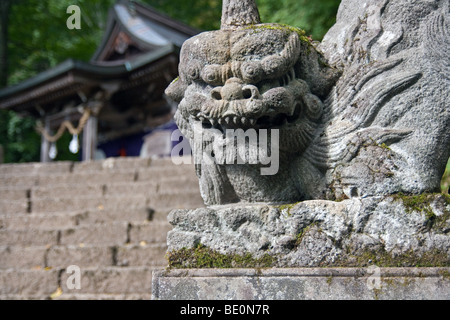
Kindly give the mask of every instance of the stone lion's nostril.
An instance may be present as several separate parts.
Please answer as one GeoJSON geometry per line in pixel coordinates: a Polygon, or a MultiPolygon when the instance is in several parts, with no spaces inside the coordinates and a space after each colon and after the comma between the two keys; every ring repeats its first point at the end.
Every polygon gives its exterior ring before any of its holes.
{"type": "Polygon", "coordinates": [[[252,96],[252,92],[249,88],[245,88],[244,90],[243,88],[243,98],[246,99],[250,99],[252,96]]]}
{"type": "Polygon", "coordinates": [[[211,97],[215,100],[222,100],[222,95],[219,89],[218,91],[217,88],[211,91],[211,97]]]}
{"type": "Polygon", "coordinates": [[[260,92],[259,91],[257,87],[253,85],[245,85],[242,89],[244,99],[249,99],[254,98],[252,99],[257,99],[261,98],[260,92]]]}

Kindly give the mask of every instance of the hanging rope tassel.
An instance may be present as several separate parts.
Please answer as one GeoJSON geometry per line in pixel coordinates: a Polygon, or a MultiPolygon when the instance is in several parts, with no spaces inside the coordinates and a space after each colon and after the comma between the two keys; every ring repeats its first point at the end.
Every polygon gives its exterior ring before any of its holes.
{"type": "Polygon", "coordinates": [[[83,114],[79,121],[77,128],[74,127],[70,121],[66,121],[62,122],[55,135],[50,135],[45,128],[43,128],[41,123],[37,123],[36,130],[42,135],[43,135],[46,140],[50,142],[55,142],[61,138],[64,133],[66,129],[74,136],[78,136],[82,131],[87,122],[90,117],[91,113],[91,109],[85,109],[83,114]]]}

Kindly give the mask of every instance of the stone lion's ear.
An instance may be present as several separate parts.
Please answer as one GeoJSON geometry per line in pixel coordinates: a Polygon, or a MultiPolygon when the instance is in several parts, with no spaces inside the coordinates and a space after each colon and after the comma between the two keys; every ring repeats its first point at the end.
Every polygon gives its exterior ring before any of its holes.
{"type": "Polygon", "coordinates": [[[314,48],[311,47],[301,55],[297,63],[296,68],[297,68],[296,72],[302,80],[306,81],[310,87],[311,92],[322,99],[324,99],[328,94],[341,75],[343,71],[333,66],[330,66],[323,55],[314,48]]]}
{"type": "Polygon", "coordinates": [[[165,93],[170,99],[178,103],[184,98],[184,93],[187,88],[187,85],[179,78],[177,78],[166,88],[165,93]]]}

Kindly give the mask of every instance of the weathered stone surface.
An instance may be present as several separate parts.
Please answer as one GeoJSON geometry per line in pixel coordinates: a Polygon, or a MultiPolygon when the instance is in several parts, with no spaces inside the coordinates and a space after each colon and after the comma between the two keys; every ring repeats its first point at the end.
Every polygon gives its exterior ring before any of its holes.
{"type": "Polygon", "coordinates": [[[166,94],[180,104],[174,119],[192,147],[202,196],[207,206],[237,202],[293,202],[308,199],[335,199],[387,195],[400,192],[417,194],[437,191],[450,151],[449,71],[448,64],[448,36],[449,18],[447,1],[397,0],[342,0],[335,25],[319,45],[306,38],[303,31],[282,25],[260,23],[254,1],[224,1],[221,30],[202,33],[184,42],[180,58],[180,77],[167,88],[166,94]],[[236,147],[228,131],[235,133],[237,129],[250,130],[270,129],[270,142],[250,141],[247,146],[243,137],[236,147]],[[275,149],[279,161],[275,173],[262,175],[260,170],[268,168],[259,157],[253,164],[249,159],[268,147],[275,149]],[[240,164],[237,152],[248,159],[240,164]],[[223,145],[233,147],[224,151],[217,147],[223,145]],[[271,140],[278,132],[279,142],[271,140]]]}
{"type": "MultiPolygon", "coordinates": [[[[357,266],[364,266],[374,263],[380,266],[450,266],[450,199],[441,195],[422,196],[382,197],[359,199],[355,198],[338,202],[322,200],[314,200],[297,203],[292,205],[241,204],[211,207],[192,210],[174,210],[169,215],[169,221],[175,228],[167,234],[168,251],[173,253],[174,260],[178,249],[195,248],[201,245],[223,254],[250,254],[256,259],[268,254],[274,258],[273,266],[282,267],[357,266]]],[[[185,260],[185,267],[195,267],[195,251],[191,260],[185,260]]]]}
{"type": "Polygon", "coordinates": [[[448,277],[449,268],[381,268],[375,280],[374,272],[366,268],[297,268],[295,269],[213,269],[181,270],[159,270],[153,273],[152,298],[162,300],[311,300],[421,300],[425,299],[434,300],[450,300],[450,281],[448,277]]]}

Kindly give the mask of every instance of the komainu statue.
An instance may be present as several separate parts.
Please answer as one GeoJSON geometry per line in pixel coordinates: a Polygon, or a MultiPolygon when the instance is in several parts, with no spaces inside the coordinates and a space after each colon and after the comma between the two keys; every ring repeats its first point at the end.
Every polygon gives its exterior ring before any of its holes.
{"type": "Polygon", "coordinates": [[[166,90],[167,96],[180,103],[174,119],[192,147],[203,198],[207,205],[241,202],[295,202],[311,199],[326,199],[331,200],[392,194],[400,192],[411,194],[437,191],[450,152],[449,77],[449,3],[443,0],[342,0],[335,26],[329,31],[321,43],[312,42],[302,30],[284,25],[261,23],[254,0],[224,0],[221,30],[202,33],[186,41],[182,47],[178,77],[166,90]],[[237,147],[218,149],[216,145],[237,147]],[[258,141],[255,149],[252,141],[258,141]]]}

